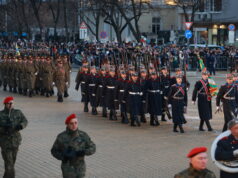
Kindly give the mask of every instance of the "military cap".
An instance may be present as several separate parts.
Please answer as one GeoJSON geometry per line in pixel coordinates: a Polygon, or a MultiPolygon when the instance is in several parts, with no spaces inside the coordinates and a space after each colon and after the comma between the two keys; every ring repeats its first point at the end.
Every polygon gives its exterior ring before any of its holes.
{"type": "Polygon", "coordinates": [[[181,71],[181,68],[176,68],[175,70],[176,72],[181,71]]]}
{"type": "Polygon", "coordinates": [[[226,78],[229,79],[233,79],[233,75],[231,74],[226,74],[226,78]]]}
{"type": "Polygon", "coordinates": [[[153,75],[157,75],[158,74],[154,71],[149,74],[153,75]]]}
{"type": "Polygon", "coordinates": [[[200,153],[206,152],[207,150],[207,148],[205,147],[197,147],[193,148],[188,154],[187,157],[190,158],[194,157],[195,156],[200,153]]]}
{"type": "Polygon", "coordinates": [[[115,72],[115,67],[114,66],[110,66],[109,71],[111,72],[115,72]]]}
{"type": "Polygon", "coordinates": [[[126,74],[126,71],[125,70],[121,70],[120,73],[122,74],[126,74]]]}
{"type": "Polygon", "coordinates": [[[102,66],[100,70],[102,71],[106,71],[106,67],[104,66],[102,66]]]}
{"type": "Polygon", "coordinates": [[[202,75],[209,75],[209,72],[207,70],[203,70],[205,71],[202,71],[202,75]]]}
{"type": "Polygon", "coordinates": [[[176,78],[183,78],[183,75],[179,74],[180,75],[176,75],[176,78]]]}
{"type": "Polygon", "coordinates": [[[96,66],[94,65],[89,67],[91,68],[89,69],[96,69],[96,66]]]}
{"type": "Polygon", "coordinates": [[[133,72],[131,75],[135,77],[136,76],[138,76],[138,73],[137,72],[133,72]]]}
{"type": "Polygon", "coordinates": [[[166,70],[168,68],[166,66],[162,66],[161,69],[162,70],[166,70]]]}
{"type": "Polygon", "coordinates": [[[5,104],[12,102],[14,99],[12,96],[9,96],[5,98],[3,102],[5,104]]]}
{"type": "Polygon", "coordinates": [[[72,114],[70,115],[66,118],[65,123],[66,125],[70,123],[69,122],[73,119],[77,118],[76,114],[72,114]]]}
{"type": "Polygon", "coordinates": [[[234,119],[228,122],[228,128],[230,129],[236,125],[237,123],[238,125],[238,119],[234,119]]]}
{"type": "Polygon", "coordinates": [[[144,68],[139,71],[142,73],[146,73],[148,71],[144,68]]]}
{"type": "Polygon", "coordinates": [[[88,63],[84,63],[83,62],[82,67],[88,67],[88,63]]]}

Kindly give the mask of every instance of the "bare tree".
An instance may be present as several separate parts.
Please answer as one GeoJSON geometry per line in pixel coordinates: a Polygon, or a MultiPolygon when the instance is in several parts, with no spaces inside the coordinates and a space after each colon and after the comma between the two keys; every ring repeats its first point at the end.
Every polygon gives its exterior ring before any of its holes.
{"type": "Polygon", "coordinates": [[[40,12],[39,13],[40,9],[40,8],[42,4],[42,0],[36,0],[38,1],[34,0],[29,0],[32,8],[33,10],[34,15],[37,21],[39,29],[40,29],[40,34],[42,38],[42,29],[43,29],[41,21],[40,12]]]}

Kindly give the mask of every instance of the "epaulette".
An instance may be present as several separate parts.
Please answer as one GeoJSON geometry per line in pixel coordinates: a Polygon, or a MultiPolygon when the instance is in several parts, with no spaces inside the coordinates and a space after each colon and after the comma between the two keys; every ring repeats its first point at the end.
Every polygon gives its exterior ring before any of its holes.
{"type": "Polygon", "coordinates": [[[221,139],[222,140],[228,140],[228,137],[226,136],[221,139]]]}

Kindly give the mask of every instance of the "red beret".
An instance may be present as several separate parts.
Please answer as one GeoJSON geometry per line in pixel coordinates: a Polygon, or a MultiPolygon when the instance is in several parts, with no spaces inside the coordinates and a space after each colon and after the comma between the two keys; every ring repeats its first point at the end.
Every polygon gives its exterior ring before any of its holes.
{"type": "Polygon", "coordinates": [[[11,96],[7,97],[6,97],[3,102],[5,104],[10,102],[14,100],[15,99],[11,96]]]}
{"type": "Polygon", "coordinates": [[[190,158],[191,158],[200,153],[206,152],[207,150],[207,148],[205,147],[195,147],[197,148],[193,148],[188,154],[187,157],[190,158]]]}
{"type": "Polygon", "coordinates": [[[70,115],[66,118],[65,123],[66,125],[69,124],[69,123],[72,119],[77,118],[76,114],[72,114],[70,115]]]}

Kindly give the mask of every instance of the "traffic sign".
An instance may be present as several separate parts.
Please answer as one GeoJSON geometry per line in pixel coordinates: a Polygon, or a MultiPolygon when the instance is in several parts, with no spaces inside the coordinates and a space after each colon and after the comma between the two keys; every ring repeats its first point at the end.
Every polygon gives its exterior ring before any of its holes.
{"type": "Polygon", "coordinates": [[[193,23],[194,22],[185,22],[186,29],[189,30],[191,27],[193,23]]]}
{"type": "Polygon", "coordinates": [[[192,32],[190,30],[186,30],[185,32],[185,36],[188,40],[189,39],[192,37],[192,32]]]}
{"type": "Polygon", "coordinates": [[[234,24],[230,24],[228,27],[229,31],[235,31],[235,25],[234,24]]]}
{"type": "Polygon", "coordinates": [[[100,34],[100,38],[103,39],[107,38],[107,33],[104,31],[103,30],[100,34]]]}
{"type": "Polygon", "coordinates": [[[87,29],[87,24],[86,26],[85,22],[82,22],[80,25],[80,29],[87,29]]]}

